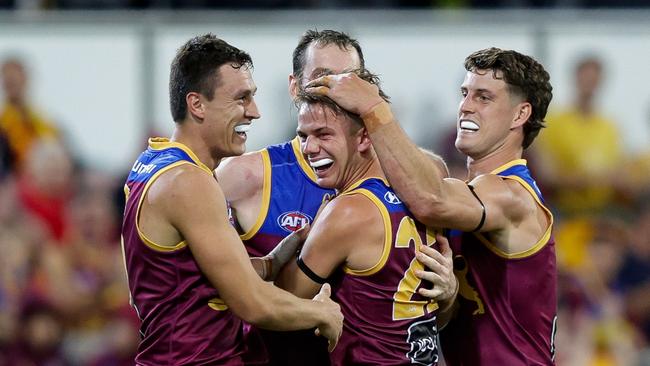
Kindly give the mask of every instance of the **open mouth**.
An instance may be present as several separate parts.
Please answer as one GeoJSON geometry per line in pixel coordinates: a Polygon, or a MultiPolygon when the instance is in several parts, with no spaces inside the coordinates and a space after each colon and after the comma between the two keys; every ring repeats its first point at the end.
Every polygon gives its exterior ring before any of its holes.
{"type": "Polygon", "coordinates": [[[324,158],[316,161],[309,161],[309,163],[312,168],[317,174],[325,172],[328,169],[332,166],[334,162],[332,159],[328,158],[324,158]]]}
{"type": "Polygon", "coordinates": [[[461,120],[460,123],[460,129],[463,131],[471,132],[475,132],[479,130],[479,125],[472,121],[468,120],[461,120]]]}
{"type": "Polygon", "coordinates": [[[242,124],[234,127],[234,131],[241,137],[245,138],[248,131],[250,130],[251,126],[250,124],[242,124]]]}

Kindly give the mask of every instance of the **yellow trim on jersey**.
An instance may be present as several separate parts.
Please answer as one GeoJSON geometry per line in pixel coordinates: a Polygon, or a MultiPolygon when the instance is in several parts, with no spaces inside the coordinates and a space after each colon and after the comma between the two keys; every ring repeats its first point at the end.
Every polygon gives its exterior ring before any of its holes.
{"type": "Polygon", "coordinates": [[[153,137],[148,140],[150,148],[157,150],[162,150],[175,147],[181,149],[186,153],[193,159],[197,166],[211,174],[213,174],[212,170],[207,167],[196,155],[190,148],[183,144],[178,142],[172,142],[168,140],[170,139],[159,137],[153,137]]]}
{"type": "Polygon", "coordinates": [[[124,190],[125,197],[125,201],[128,200],[130,192],[130,189],[127,184],[124,184],[123,190],[124,190]]]}
{"type": "Polygon", "coordinates": [[[510,168],[516,165],[527,165],[527,160],[525,159],[516,159],[504,164],[490,172],[489,174],[497,174],[510,168]]]}
{"type": "Polygon", "coordinates": [[[520,177],[515,175],[509,176],[501,176],[501,178],[510,179],[517,181],[531,194],[537,203],[544,211],[546,213],[550,220],[549,224],[545,232],[537,243],[530,248],[524,251],[515,253],[507,253],[500,249],[486,238],[483,234],[479,233],[474,234],[484,245],[498,256],[508,259],[519,259],[531,256],[538,252],[547,244],[550,239],[554,219],[550,210],[542,203],[534,189],[530,184],[520,177]]]}
{"type": "Polygon", "coordinates": [[[175,167],[185,164],[193,165],[190,161],[181,160],[164,167],[155,173],[147,182],[139,198],[136,214],[136,228],[139,236],[143,243],[155,251],[164,252],[172,252],[183,248],[187,245],[184,240],[173,246],[164,246],[157,244],[145,236],[141,230],[139,225],[140,211],[144,198],[151,184],[163,173],[175,167]]]}
{"type": "MultiPolygon", "coordinates": [[[[386,186],[390,187],[390,186],[386,178],[380,177],[368,177],[363,179],[362,179],[354,183],[349,187],[343,191],[338,194],[340,195],[345,194],[355,189],[359,186],[366,181],[370,179],[378,179],[382,181],[386,186]]],[[[382,206],[383,208],[383,203],[382,206]]]]}
{"type": "Polygon", "coordinates": [[[317,178],[315,173],[311,167],[305,159],[303,154],[301,151],[300,142],[298,136],[291,141],[294,154],[298,163],[300,167],[309,178],[316,184],[317,178]]]}
{"type": "Polygon", "coordinates": [[[228,307],[222,299],[218,298],[213,298],[208,301],[208,306],[212,309],[218,311],[224,311],[228,309],[228,307]]]}
{"type": "Polygon", "coordinates": [[[268,214],[270,204],[271,188],[271,178],[272,170],[270,158],[268,151],[265,149],[260,151],[263,162],[263,182],[262,201],[259,213],[255,223],[250,230],[240,236],[241,240],[249,240],[257,233],[262,226],[268,214]]]}
{"type": "Polygon", "coordinates": [[[391,246],[392,230],[390,217],[387,209],[373,193],[365,189],[359,189],[352,192],[346,192],[345,195],[362,194],[372,201],[380,211],[382,217],[384,229],[384,244],[381,256],[377,263],[368,269],[360,270],[354,270],[344,265],[343,268],[344,272],[351,275],[362,276],[368,276],[376,273],[382,269],[386,263],[390,254],[391,246]]]}

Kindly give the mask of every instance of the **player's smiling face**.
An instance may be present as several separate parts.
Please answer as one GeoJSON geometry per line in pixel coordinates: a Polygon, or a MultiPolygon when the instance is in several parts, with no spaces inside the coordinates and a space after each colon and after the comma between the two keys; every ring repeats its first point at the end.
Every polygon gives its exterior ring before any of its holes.
{"type": "Polygon", "coordinates": [[[254,98],[255,93],[257,89],[248,68],[244,67],[235,68],[228,64],[219,67],[219,77],[212,100],[208,100],[205,96],[200,96],[204,106],[204,121],[203,126],[206,130],[206,140],[210,141],[212,145],[213,155],[221,157],[227,156],[240,155],[245,152],[245,144],[247,137],[247,133],[253,120],[260,117],[254,98]]]}
{"type": "Polygon", "coordinates": [[[357,147],[360,133],[351,131],[352,121],[345,114],[337,114],[329,108],[319,104],[313,104],[303,103],[299,109],[297,134],[301,143],[301,149],[305,157],[317,176],[317,183],[321,186],[326,188],[341,189],[349,184],[358,161],[358,152],[357,147]]]}
{"type": "Polygon", "coordinates": [[[512,122],[518,108],[517,104],[510,95],[507,84],[503,80],[495,78],[492,70],[477,70],[473,72],[467,72],[465,79],[461,87],[461,99],[458,110],[457,133],[456,146],[458,150],[471,157],[477,159],[489,154],[503,145],[511,129],[512,122]]]}

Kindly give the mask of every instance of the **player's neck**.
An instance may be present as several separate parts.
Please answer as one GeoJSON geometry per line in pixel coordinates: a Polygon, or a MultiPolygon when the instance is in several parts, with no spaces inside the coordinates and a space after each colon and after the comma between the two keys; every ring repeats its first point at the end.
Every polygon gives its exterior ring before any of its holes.
{"type": "Polygon", "coordinates": [[[370,178],[380,178],[385,179],[385,175],[381,169],[381,167],[377,158],[367,160],[363,160],[360,165],[353,170],[350,175],[345,181],[345,184],[339,189],[336,190],[339,192],[344,192],[356,183],[363,180],[370,178]]]}
{"type": "Polygon", "coordinates": [[[504,146],[482,157],[475,159],[468,157],[467,165],[468,173],[468,182],[480,175],[491,173],[494,170],[511,161],[523,158],[522,157],[523,149],[521,146],[504,146]]]}
{"type": "Polygon", "coordinates": [[[186,128],[181,124],[177,124],[170,141],[182,143],[186,146],[197,156],[199,160],[211,170],[215,170],[221,159],[215,159],[212,155],[209,148],[201,137],[196,134],[193,130],[186,128]]]}

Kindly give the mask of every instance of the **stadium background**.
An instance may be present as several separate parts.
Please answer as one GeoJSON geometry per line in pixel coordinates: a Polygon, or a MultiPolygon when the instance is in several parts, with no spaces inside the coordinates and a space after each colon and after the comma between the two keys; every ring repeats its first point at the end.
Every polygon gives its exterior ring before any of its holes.
{"type": "Polygon", "coordinates": [[[11,364],[10,354],[44,365],[47,359],[82,365],[116,365],[132,356],[132,345],[137,339],[136,323],[128,309],[117,238],[122,180],[149,135],[168,135],[174,126],[169,116],[167,89],[169,64],[177,47],[193,35],[210,31],[250,53],[255,63],[254,77],[259,89],[256,97],[262,116],[249,133],[248,151],[289,139],[295,127],[295,113],[287,92],[287,79],[291,69],[291,54],[300,35],[308,28],[344,30],[361,42],[367,67],[380,75],[400,122],[417,143],[446,155],[449,131],[453,126],[464,69],[461,62],[469,52],[492,46],[515,49],[534,56],[547,67],[555,90],[551,110],[570,104],[574,96],[574,63],[588,54],[603,61],[605,77],[596,102],[598,110],[613,120],[621,138],[624,157],[619,166],[633,169],[618,174],[641,176],[603,209],[577,215],[557,212],[560,235],[565,241],[559,244],[561,307],[557,344],[559,365],[650,365],[648,353],[650,314],[650,273],[650,247],[648,211],[649,164],[636,165],[650,156],[650,5],[643,1],[572,1],[434,2],[429,6],[386,1],[359,3],[351,10],[334,1],[321,3],[251,2],[252,9],[223,9],[236,6],[227,2],[211,7],[208,2],[166,2],[0,1],[0,52],[0,58],[17,57],[25,63],[29,77],[29,102],[59,129],[62,149],[52,147],[34,148],[33,168],[5,168],[0,185],[0,251],[5,254],[0,264],[0,365],[11,364]],[[49,233],[52,223],[24,202],[20,176],[37,175],[45,186],[61,186],[53,194],[65,228],[59,236],[49,233]],[[48,181],[63,171],[51,154],[70,160],[72,168],[64,183],[48,181]],[[36,314],[44,314],[48,321],[30,328],[36,314]],[[625,259],[630,256],[639,260],[630,266],[625,259]]]}

